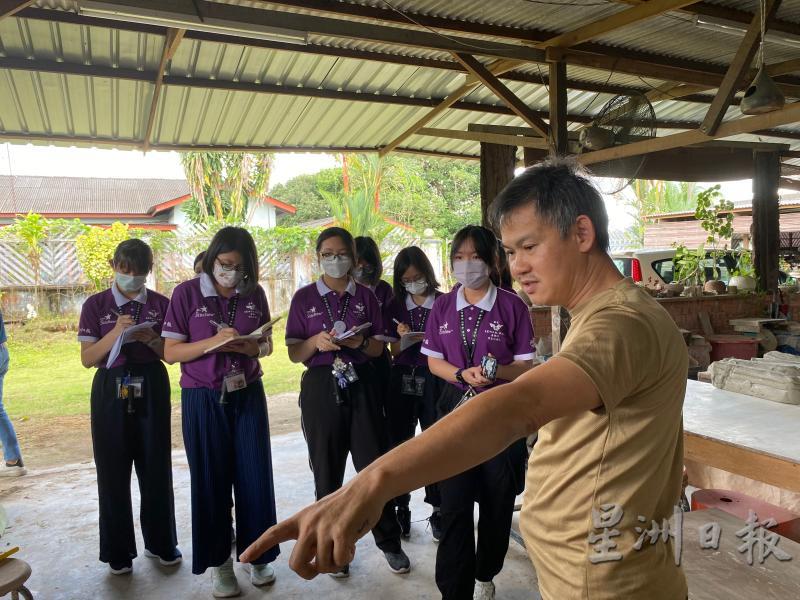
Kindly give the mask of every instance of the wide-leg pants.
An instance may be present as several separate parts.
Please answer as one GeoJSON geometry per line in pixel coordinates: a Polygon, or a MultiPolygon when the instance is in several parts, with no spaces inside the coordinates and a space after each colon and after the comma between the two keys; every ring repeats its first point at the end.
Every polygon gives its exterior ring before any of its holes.
{"type": "MultiPolygon", "coordinates": [[[[193,574],[200,574],[225,562],[231,554],[231,529],[232,489],[235,500],[237,557],[267,529],[276,523],[276,514],[269,428],[266,401],[262,383],[260,379],[241,390],[226,394],[224,404],[220,404],[220,391],[207,388],[182,389],[183,433],[191,479],[193,574]]],[[[252,562],[257,565],[274,561],[280,553],[277,545],[252,562]]]]}
{"type": "MultiPolygon", "coordinates": [[[[376,396],[374,366],[369,363],[355,367],[360,380],[340,393],[336,392],[336,383],[329,366],[312,367],[304,373],[301,384],[300,401],[303,430],[308,446],[310,463],[315,483],[316,498],[320,499],[342,487],[348,453],[351,454],[356,471],[360,471],[384,453],[388,446],[381,403],[376,396]]],[[[400,539],[401,531],[394,510],[394,504],[391,500],[384,508],[380,519],[372,531],[377,546],[385,552],[398,552],[401,547],[400,539]]]]}
{"type": "Polygon", "coordinates": [[[171,557],[177,544],[171,462],[170,386],[168,375],[162,362],[96,370],[91,391],[91,427],[94,459],[96,464],[99,505],[100,557],[101,562],[127,563],[137,556],[130,489],[131,469],[135,466],[141,496],[140,519],[145,548],[160,556],[171,557]],[[132,400],[132,413],[128,413],[128,400],[118,399],[116,381],[128,374],[143,378],[142,397],[132,400]]]}
{"type": "MultiPolygon", "coordinates": [[[[393,448],[414,437],[418,422],[424,431],[436,422],[436,405],[442,390],[443,381],[430,373],[427,367],[418,366],[394,365],[391,371],[388,398],[386,404],[386,417],[390,443],[393,448]],[[425,378],[425,385],[422,397],[403,393],[402,388],[403,376],[412,375],[425,378]]],[[[437,483],[425,486],[425,502],[436,508],[442,504],[437,483]]],[[[394,499],[398,507],[409,507],[411,494],[405,494],[394,499]]]]}
{"type": "MultiPolygon", "coordinates": [[[[517,493],[522,491],[526,451],[523,439],[519,440],[493,458],[461,474],[440,482],[442,535],[437,552],[436,567],[436,582],[444,600],[472,600],[475,580],[490,581],[501,571],[508,548],[514,504],[517,493]],[[474,502],[479,503],[478,539],[476,544],[474,529],[474,502]]],[[[463,391],[449,383],[443,390],[438,406],[440,418],[451,411],[462,397],[463,391]]]]}

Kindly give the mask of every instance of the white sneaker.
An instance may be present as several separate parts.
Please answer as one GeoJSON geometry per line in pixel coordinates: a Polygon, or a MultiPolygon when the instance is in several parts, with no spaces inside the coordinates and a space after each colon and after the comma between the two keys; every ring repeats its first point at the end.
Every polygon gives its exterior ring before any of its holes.
{"type": "Polygon", "coordinates": [[[24,466],[22,459],[19,458],[17,462],[12,464],[7,462],[4,462],[2,467],[0,467],[0,477],[13,477],[25,475],[27,473],[27,469],[24,466]]]}
{"type": "Polygon", "coordinates": [[[495,586],[493,582],[482,582],[476,580],[474,591],[473,600],[494,600],[495,596],[495,586]]]}
{"type": "Polygon", "coordinates": [[[241,592],[234,572],[232,559],[229,557],[221,566],[212,568],[213,597],[218,598],[225,598],[239,596],[241,592]]]}
{"type": "Polygon", "coordinates": [[[173,558],[170,559],[164,558],[153,553],[148,549],[145,548],[144,555],[149,558],[157,558],[162,566],[168,567],[170,566],[174,566],[182,562],[182,555],[180,551],[175,547],[173,558]]]}
{"type": "Polygon", "coordinates": [[[251,565],[251,572],[250,577],[251,583],[255,586],[271,585],[275,582],[276,576],[275,572],[271,564],[265,564],[263,565],[251,565]]]}

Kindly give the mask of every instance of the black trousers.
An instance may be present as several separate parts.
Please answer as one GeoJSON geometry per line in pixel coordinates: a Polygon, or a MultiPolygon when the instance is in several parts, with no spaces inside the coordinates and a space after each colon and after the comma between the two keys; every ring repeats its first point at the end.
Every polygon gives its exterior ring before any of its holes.
{"type": "MultiPolygon", "coordinates": [[[[524,470],[525,449],[524,440],[520,440],[493,458],[461,474],[440,482],[442,537],[438,547],[436,563],[436,582],[444,600],[472,600],[475,580],[491,581],[502,569],[508,546],[515,498],[521,487],[524,470]],[[477,546],[474,531],[474,502],[480,503],[477,546]]],[[[447,383],[438,402],[439,416],[449,413],[462,397],[463,391],[447,383]]]]}
{"type": "Polygon", "coordinates": [[[171,462],[170,388],[168,374],[162,362],[158,361],[144,365],[133,365],[111,369],[98,368],[93,380],[91,395],[91,425],[94,459],[96,464],[99,504],[100,561],[126,563],[137,556],[135,540],[130,488],[131,468],[135,467],[141,496],[140,519],[145,548],[160,556],[171,557],[177,544],[171,462]],[[118,399],[116,379],[129,373],[135,377],[144,377],[143,397],[133,400],[133,414],[128,414],[128,400],[118,399]]]}
{"type": "MultiPolygon", "coordinates": [[[[392,368],[389,383],[389,392],[386,405],[386,417],[390,443],[393,448],[414,437],[418,421],[423,431],[435,423],[437,417],[436,406],[444,381],[430,373],[427,367],[413,367],[395,364],[392,368]],[[425,378],[424,395],[418,396],[403,393],[402,380],[407,375],[425,378]]],[[[425,485],[425,502],[436,508],[440,506],[441,502],[438,484],[425,485]]],[[[394,499],[398,507],[409,507],[411,495],[405,494],[394,499]]]]}
{"type": "MultiPolygon", "coordinates": [[[[360,379],[337,396],[335,382],[330,366],[309,368],[304,374],[301,382],[300,403],[303,430],[308,446],[310,463],[315,483],[316,498],[320,499],[342,487],[348,453],[350,453],[356,470],[360,471],[384,453],[387,448],[385,425],[381,407],[375,395],[376,380],[373,366],[368,363],[355,367],[360,379]]],[[[389,502],[384,508],[380,519],[372,531],[377,546],[385,552],[398,552],[401,547],[400,539],[401,531],[394,510],[394,502],[389,502]]]]}

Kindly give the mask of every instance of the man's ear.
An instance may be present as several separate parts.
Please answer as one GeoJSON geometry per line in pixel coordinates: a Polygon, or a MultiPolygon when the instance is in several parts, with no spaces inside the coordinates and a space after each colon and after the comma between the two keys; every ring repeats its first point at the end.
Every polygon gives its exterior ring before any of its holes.
{"type": "Polygon", "coordinates": [[[579,215],[576,220],[574,227],[574,233],[578,248],[582,253],[588,253],[595,244],[596,236],[596,231],[593,223],[589,217],[585,215],[579,215]]]}

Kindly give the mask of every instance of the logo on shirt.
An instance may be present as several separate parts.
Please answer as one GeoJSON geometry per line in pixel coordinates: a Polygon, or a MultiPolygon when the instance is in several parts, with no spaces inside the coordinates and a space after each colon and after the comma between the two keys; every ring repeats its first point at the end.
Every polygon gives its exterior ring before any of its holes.
{"type": "Polygon", "coordinates": [[[358,315],[363,316],[365,312],[366,308],[364,304],[360,302],[358,302],[353,308],[355,313],[358,315]]]}
{"type": "Polygon", "coordinates": [[[500,332],[504,325],[498,321],[492,321],[489,325],[491,329],[495,332],[500,332]]]}
{"type": "Polygon", "coordinates": [[[318,310],[317,306],[313,306],[307,310],[306,313],[307,318],[310,319],[322,316],[322,312],[318,310]]]}
{"type": "Polygon", "coordinates": [[[259,319],[261,316],[261,310],[252,302],[248,302],[245,308],[245,314],[248,318],[253,319],[259,319]]]}
{"type": "Polygon", "coordinates": [[[100,318],[100,325],[107,325],[111,324],[114,320],[112,315],[110,312],[100,318]]]}
{"type": "Polygon", "coordinates": [[[164,324],[165,327],[170,328],[173,326],[171,322],[167,321],[164,324]]]}
{"type": "Polygon", "coordinates": [[[453,331],[449,328],[449,324],[450,323],[446,322],[439,326],[439,334],[442,335],[451,334],[452,332],[453,331]]]}
{"type": "Polygon", "coordinates": [[[202,306],[198,307],[193,316],[196,318],[209,318],[213,315],[205,305],[200,305],[202,306]]]}
{"type": "Polygon", "coordinates": [[[82,334],[87,334],[91,335],[92,333],[92,331],[88,328],[82,327],[80,328],[79,329],[79,333],[82,334]]]}
{"type": "Polygon", "coordinates": [[[489,341],[503,341],[505,336],[503,331],[504,324],[500,322],[495,320],[488,324],[488,328],[483,331],[489,341]]]}
{"type": "Polygon", "coordinates": [[[149,309],[147,312],[147,320],[152,321],[157,321],[161,319],[161,312],[155,309],[149,309]]]}

